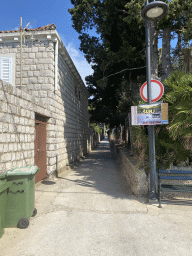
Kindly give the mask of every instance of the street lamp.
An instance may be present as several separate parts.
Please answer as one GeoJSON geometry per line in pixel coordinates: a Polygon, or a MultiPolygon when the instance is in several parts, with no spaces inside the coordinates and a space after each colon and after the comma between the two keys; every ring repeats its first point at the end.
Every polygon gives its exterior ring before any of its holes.
{"type": "MultiPolygon", "coordinates": [[[[155,0],[149,3],[149,1],[147,0],[144,7],[141,12],[142,18],[145,19],[146,42],[146,51],[147,73],[147,92],[148,102],[149,106],[152,102],[151,87],[151,69],[150,50],[150,21],[158,20],[159,19],[165,16],[168,12],[168,8],[167,4],[161,1],[155,1],[155,0]]],[[[150,172],[150,189],[149,193],[148,198],[152,200],[156,200],[157,199],[156,186],[156,170],[155,149],[155,143],[154,128],[153,124],[148,126],[149,144],[149,150],[150,172]]]]}
{"type": "Polygon", "coordinates": [[[142,9],[141,14],[144,19],[151,20],[161,19],[163,17],[168,13],[168,8],[167,4],[161,1],[154,1],[149,3],[149,1],[147,0],[145,4],[145,7],[142,9]]]}

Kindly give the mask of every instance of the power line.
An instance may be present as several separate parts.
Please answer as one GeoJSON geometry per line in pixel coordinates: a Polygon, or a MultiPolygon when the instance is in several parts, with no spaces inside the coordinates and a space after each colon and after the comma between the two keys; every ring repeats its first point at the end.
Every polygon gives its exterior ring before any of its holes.
{"type": "Polygon", "coordinates": [[[147,67],[145,66],[141,67],[128,69],[125,69],[115,73],[108,76],[104,77],[101,79],[99,80],[103,80],[109,77],[120,73],[128,70],[131,71],[129,70],[141,69],[147,67]]]}

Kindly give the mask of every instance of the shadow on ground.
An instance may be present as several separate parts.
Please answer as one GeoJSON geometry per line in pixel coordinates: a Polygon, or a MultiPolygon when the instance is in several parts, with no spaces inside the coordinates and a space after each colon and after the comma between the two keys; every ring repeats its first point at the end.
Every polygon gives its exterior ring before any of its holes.
{"type": "Polygon", "coordinates": [[[121,171],[115,159],[114,155],[111,154],[109,141],[105,138],[94,151],[92,151],[88,157],[74,167],[72,173],[72,177],[71,175],[64,177],[58,178],[68,182],[73,182],[73,184],[80,186],[92,188],[94,189],[95,193],[103,193],[110,196],[114,198],[129,199],[135,200],[137,199],[142,202],[147,200],[144,198],[137,198],[131,194],[131,192],[126,180],[121,171]]]}

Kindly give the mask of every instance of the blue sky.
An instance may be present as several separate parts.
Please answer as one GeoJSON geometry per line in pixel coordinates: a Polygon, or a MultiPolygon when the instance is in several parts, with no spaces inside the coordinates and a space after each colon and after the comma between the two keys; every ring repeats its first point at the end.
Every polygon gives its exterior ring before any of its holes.
{"type": "Polygon", "coordinates": [[[30,22],[29,28],[35,28],[43,26],[54,23],[57,27],[57,31],[59,34],[73,61],[83,80],[84,80],[85,76],[90,75],[92,72],[91,65],[87,63],[82,53],[79,49],[80,45],[80,41],[78,38],[78,34],[72,27],[71,15],[67,12],[72,6],[70,0],[7,0],[5,1],[1,1],[0,22],[0,30],[2,31],[6,30],[19,29],[20,25],[20,17],[22,17],[23,23],[23,28],[30,22]]]}
{"type": "MultiPolygon", "coordinates": [[[[68,11],[72,6],[70,0],[8,0],[4,1],[1,1],[0,22],[0,31],[6,30],[19,29],[20,23],[20,17],[22,17],[24,27],[30,22],[29,28],[35,28],[53,23],[57,26],[57,30],[74,63],[82,78],[84,80],[85,76],[92,74],[91,65],[87,63],[82,53],[79,49],[80,45],[80,41],[78,38],[78,33],[73,29],[72,25],[71,16],[68,11]]],[[[175,46],[177,41],[175,40],[171,44],[175,46]]],[[[159,47],[161,47],[161,42],[159,42],[159,47]]]]}

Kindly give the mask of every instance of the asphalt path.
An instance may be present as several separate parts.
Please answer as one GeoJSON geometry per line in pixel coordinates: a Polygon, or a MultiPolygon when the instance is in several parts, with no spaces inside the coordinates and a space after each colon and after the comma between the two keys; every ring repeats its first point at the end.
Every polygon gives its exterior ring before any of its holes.
{"type": "Polygon", "coordinates": [[[30,219],[30,224],[27,229],[9,228],[5,229],[4,234],[0,240],[0,256],[51,256],[55,255],[60,256],[105,256],[147,256],[154,255],[158,256],[181,255],[185,256],[192,255],[192,234],[191,205],[164,203],[162,209],[158,208],[157,204],[146,204],[146,198],[132,196],[130,190],[114,157],[110,152],[110,148],[108,140],[104,139],[97,148],[91,152],[89,156],[79,162],[67,176],[61,176],[51,181],[49,180],[37,183],[35,187],[36,208],[38,212],[36,216],[30,219]]]}

